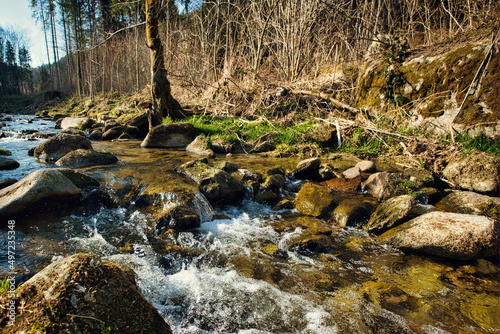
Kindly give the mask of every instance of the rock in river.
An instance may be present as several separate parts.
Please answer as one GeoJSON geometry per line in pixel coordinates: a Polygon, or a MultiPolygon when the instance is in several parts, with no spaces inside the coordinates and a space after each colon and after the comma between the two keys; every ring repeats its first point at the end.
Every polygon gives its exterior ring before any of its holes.
{"type": "Polygon", "coordinates": [[[62,129],[66,129],[71,127],[75,128],[77,127],[83,130],[85,130],[89,128],[94,124],[94,120],[91,119],[87,117],[66,117],[62,119],[61,123],[61,127],[62,129]]]}
{"type": "Polygon", "coordinates": [[[56,165],[61,166],[68,166],[76,168],[81,168],[94,166],[101,165],[107,165],[115,163],[118,161],[117,157],[110,153],[106,152],[99,152],[92,150],[79,149],[74,151],[70,152],[56,162],[56,165]]]}
{"type": "Polygon", "coordinates": [[[68,153],[75,150],[80,149],[92,150],[91,142],[87,139],[81,136],[77,135],[73,135],[61,133],[49,139],[34,149],[34,156],[39,160],[46,162],[54,162],[58,160],[64,156],[68,153]]]}
{"type": "Polygon", "coordinates": [[[184,148],[194,140],[194,125],[187,123],[179,123],[177,124],[171,124],[167,125],[163,124],[155,127],[151,130],[141,144],[142,147],[155,148],[184,148]]]}
{"type": "Polygon", "coordinates": [[[0,170],[12,170],[17,168],[21,165],[18,162],[12,159],[4,157],[5,156],[0,156],[0,170]]]}
{"type": "Polygon", "coordinates": [[[212,167],[200,161],[191,161],[177,168],[177,172],[183,174],[198,184],[200,190],[205,196],[211,204],[223,205],[234,204],[240,201],[243,197],[245,193],[243,185],[234,177],[228,173],[220,169],[212,167]]]}
{"type": "Polygon", "coordinates": [[[470,260],[498,256],[499,251],[498,246],[499,241],[498,222],[490,218],[483,216],[442,212],[430,212],[407,222],[386,232],[379,237],[379,241],[383,242],[400,249],[458,260],[470,260]]]}
{"type": "Polygon", "coordinates": [[[67,178],[59,171],[52,169],[45,169],[34,172],[21,180],[10,186],[0,190],[0,217],[10,217],[22,214],[32,214],[38,211],[50,209],[54,210],[66,205],[77,202],[81,195],[81,191],[67,178]]]}
{"type": "MultiPolygon", "coordinates": [[[[49,265],[22,285],[21,291],[14,299],[17,306],[23,305],[24,309],[29,311],[15,318],[14,325],[4,327],[3,333],[11,333],[32,332],[35,327],[37,332],[48,333],[153,333],[164,334],[172,333],[170,327],[152,305],[142,297],[136,286],[133,272],[127,268],[123,270],[111,262],[103,262],[87,254],[77,254],[59,260],[49,265]]],[[[2,324],[7,322],[7,312],[2,312],[0,320],[2,324]]],[[[2,297],[2,305],[7,297],[2,297]]]]}
{"type": "Polygon", "coordinates": [[[380,234],[401,223],[410,213],[413,207],[416,205],[414,197],[410,195],[401,195],[403,196],[394,197],[380,204],[372,214],[368,222],[365,226],[365,230],[376,234],[380,234]]]}
{"type": "Polygon", "coordinates": [[[208,138],[201,136],[199,136],[189,144],[186,148],[187,151],[200,155],[205,156],[212,157],[214,156],[214,152],[212,148],[212,144],[208,138]]]}
{"type": "Polygon", "coordinates": [[[332,211],[338,204],[332,190],[325,186],[308,182],[302,186],[297,196],[295,207],[298,211],[305,215],[317,217],[323,217],[332,211]]]}

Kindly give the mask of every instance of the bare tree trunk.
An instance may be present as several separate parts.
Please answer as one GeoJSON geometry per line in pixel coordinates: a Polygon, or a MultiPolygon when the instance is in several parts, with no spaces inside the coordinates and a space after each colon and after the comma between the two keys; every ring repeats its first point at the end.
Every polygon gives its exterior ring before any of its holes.
{"type": "Polygon", "coordinates": [[[171,95],[171,91],[170,84],[167,78],[167,71],[165,67],[163,45],[159,36],[158,21],[159,5],[157,0],[146,0],[146,30],[147,44],[151,51],[151,92],[153,103],[152,109],[148,114],[149,126],[150,130],[155,126],[161,124],[162,118],[168,116],[174,119],[179,119],[182,115],[182,109],[177,101],[171,95]]]}

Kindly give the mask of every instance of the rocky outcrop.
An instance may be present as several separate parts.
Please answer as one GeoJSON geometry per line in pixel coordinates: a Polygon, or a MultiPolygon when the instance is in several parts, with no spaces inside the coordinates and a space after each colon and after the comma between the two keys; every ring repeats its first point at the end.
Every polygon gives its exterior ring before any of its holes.
{"type": "Polygon", "coordinates": [[[484,193],[497,193],[499,189],[499,175],[500,158],[483,153],[476,153],[468,155],[462,159],[450,162],[443,171],[443,176],[463,189],[473,191],[484,193]]]}
{"type": "Polygon", "coordinates": [[[498,222],[490,218],[482,216],[441,212],[430,212],[407,222],[386,232],[379,237],[380,241],[405,251],[410,251],[458,260],[468,260],[498,256],[499,251],[498,246],[499,241],[498,222]]]}
{"type": "Polygon", "coordinates": [[[244,197],[245,191],[242,183],[228,173],[220,169],[212,167],[201,161],[191,161],[177,168],[176,171],[186,176],[192,180],[198,185],[200,190],[205,196],[211,204],[216,205],[236,204],[244,197]]]}
{"type": "Polygon", "coordinates": [[[10,217],[24,214],[28,215],[43,210],[56,210],[64,206],[76,203],[81,195],[81,191],[67,178],[60,172],[54,169],[46,169],[37,171],[27,176],[21,180],[10,186],[0,190],[0,216],[5,217],[10,217]]]}
{"type": "Polygon", "coordinates": [[[4,157],[5,156],[0,156],[0,170],[12,170],[17,168],[20,167],[20,164],[16,161],[12,159],[4,157]]]}
{"type": "Polygon", "coordinates": [[[74,168],[81,168],[102,165],[108,165],[116,163],[118,160],[116,156],[110,153],[106,152],[99,152],[91,150],[78,149],[67,154],[55,163],[58,166],[70,166],[74,168]]]}
{"type": "Polygon", "coordinates": [[[332,190],[324,186],[308,182],[303,185],[297,195],[295,205],[295,209],[305,215],[317,217],[323,217],[331,213],[338,203],[334,195],[332,190]]]}
{"type": "Polygon", "coordinates": [[[43,162],[54,162],[58,160],[64,156],[68,153],[75,150],[80,149],[92,150],[92,146],[90,141],[84,137],[77,135],[63,134],[59,134],[53,137],[52,137],[34,149],[34,157],[43,162]]]}
{"type": "Polygon", "coordinates": [[[363,227],[366,231],[377,234],[380,234],[402,223],[408,216],[416,204],[414,197],[409,195],[401,195],[403,196],[394,197],[379,205],[370,217],[369,222],[363,227]]]}
{"type": "Polygon", "coordinates": [[[208,138],[199,136],[186,147],[186,150],[195,154],[204,156],[213,157],[214,155],[214,151],[212,150],[212,146],[210,141],[208,138]]]}
{"type": "Polygon", "coordinates": [[[459,131],[467,131],[471,134],[482,132],[492,136],[497,135],[500,123],[498,119],[499,109],[498,98],[499,84],[498,75],[499,51],[490,43],[449,43],[441,44],[437,47],[424,48],[412,51],[401,64],[395,64],[388,68],[386,58],[369,61],[358,77],[358,108],[368,110],[376,115],[391,103],[400,101],[411,107],[410,114],[418,116],[414,122],[416,126],[421,125],[432,131],[448,133],[450,124],[459,131]],[[475,77],[482,66],[483,76],[475,77]],[[490,61],[484,62],[489,57],[490,61]]]}
{"type": "MultiPolygon", "coordinates": [[[[48,333],[101,333],[105,331],[120,333],[171,333],[170,327],[163,319],[156,309],[142,297],[135,283],[134,273],[129,269],[122,270],[115,264],[108,262],[103,262],[87,254],[77,254],[59,260],[49,265],[22,285],[21,291],[15,298],[15,304],[30,310],[15,318],[14,326],[6,326],[7,321],[6,312],[2,312],[0,319],[4,333],[32,332],[35,327],[37,332],[48,333]]],[[[9,302],[6,297],[2,297],[2,302],[9,302]]]]}
{"type": "Polygon", "coordinates": [[[178,124],[158,125],[152,129],[141,144],[142,147],[157,148],[184,148],[194,140],[194,125],[187,123],[176,123],[178,124]]]}

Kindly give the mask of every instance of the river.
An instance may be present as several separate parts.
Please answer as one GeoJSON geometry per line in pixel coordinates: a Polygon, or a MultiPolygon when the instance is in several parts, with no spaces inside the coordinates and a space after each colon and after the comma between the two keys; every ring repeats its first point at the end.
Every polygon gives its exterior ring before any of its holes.
{"type": "MultiPolygon", "coordinates": [[[[201,227],[193,231],[167,235],[161,241],[151,236],[150,227],[154,223],[151,215],[137,208],[131,199],[116,208],[102,208],[99,212],[68,215],[61,218],[54,215],[39,216],[17,223],[18,267],[28,277],[55,259],[79,252],[87,252],[121,265],[127,265],[134,270],[138,286],[144,297],[154,305],[176,333],[485,333],[500,332],[500,288],[497,275],[498,265],[484,260],[460,263],[404,253],[376,242],[376,237],[356,228],[337,229],[292,210],[273,211],[269,206],[246,200],[240,205],[213,209],[199,193],[197,201],[202,220],[201,227]],[[327,244],[321,252],[289,246],[298,238],[321,236],[323,230],[327,244]]],[[[120,199],[125,189],[155,187],[165,189],[159,199],[165,207],[175,202],[182,190],[196,191],[192,183],[175,173],[172,168],[195,158],[182,150],[142,149],[137,141],[119,142],[93,142],[95,150],[113,152],[120,160],[118,164],[106,167],[89,168],[83,171],[98,179],[113,196],[120,199]]],[[[0,139],[0,146],[13,152],[13,158],[21,163],[21,167],[13,171],[0,171],[0,178],[20,178],[40,168],[53,168],[39,163],[27,155],[28,149],[44,141],[19,134],[23,130],[35,129],[41,132],[55,133],[53,122],[31,116],[13,116],[2,130],[10,132],[10,136],[0,139]]],[[[230,159],[241,167],[262,172],[275,166],[291,170],[299,160],[270,158],[260,155],[236,155],[232,158],[218,157],[219,162],[230,159]]],[[[2,240],[0,278],[6,271],[7,232],[1,231],[2,240]]]]}

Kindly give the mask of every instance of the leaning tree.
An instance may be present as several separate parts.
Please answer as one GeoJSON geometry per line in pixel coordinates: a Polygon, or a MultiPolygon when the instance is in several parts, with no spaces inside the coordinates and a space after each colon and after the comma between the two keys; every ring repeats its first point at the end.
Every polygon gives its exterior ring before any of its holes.
{"type": "Polygon", "coordinates": [[[158,19],[160,11],[158,0],[146,0],[146,30],[147,44],[151,51],[151,81],[152,109],[148,111],[149,129],[161,123],[163,117],[169,116],[173,119],[178,119],[183,116],[182,109],[179,103],[172,97],[171,92],[170,84],[167,78],[167,71],[165,66],[163,45],[159,36],[158,19]]]}

